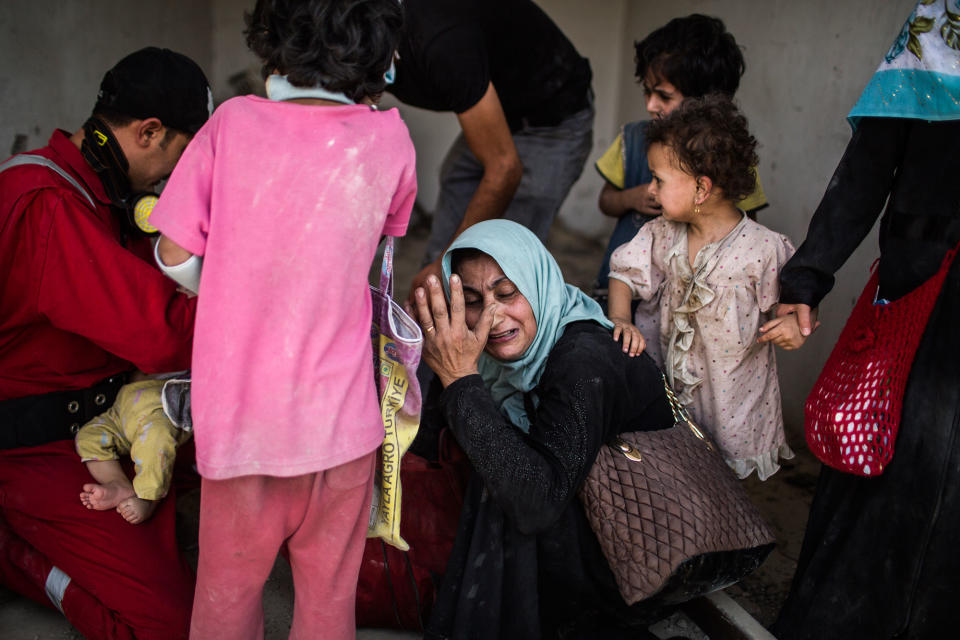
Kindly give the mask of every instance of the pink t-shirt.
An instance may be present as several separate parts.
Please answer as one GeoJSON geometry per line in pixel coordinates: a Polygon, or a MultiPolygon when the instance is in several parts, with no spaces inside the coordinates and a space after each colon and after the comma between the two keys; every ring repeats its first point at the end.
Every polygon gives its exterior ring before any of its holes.
{"type": "Polygon", "coordinates": [[[384,434],[375,387],[370,337],[371,307],[367,278],[381,235],[404,235],[416,194],[415,155],[408,131],[396,110],[378,111],[362,105],[317,107],[244,96],[224,102],[192,140],[175,169],[150,219],[171,240],[204,259],[194,339],[192,401],[198,469],[204,478],[221,479],[253,474],[291,477],[327,469],[369,453],[381,443],[384,434]]]}

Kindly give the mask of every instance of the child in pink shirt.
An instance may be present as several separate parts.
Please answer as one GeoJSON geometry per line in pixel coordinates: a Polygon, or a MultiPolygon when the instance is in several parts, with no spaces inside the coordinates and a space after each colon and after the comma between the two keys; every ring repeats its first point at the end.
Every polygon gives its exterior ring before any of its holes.
{"type": "Polygon", "coordinates": [[[194,343],[192,401],[198,468],[201,475],[200,553],[191,637],[262,638],[262,588],[282,545],[288,548],[296,592],[291,638],[346,638],[355,636],[354,597],[367,524],[376,449],[383,437],[370,348],[371,302],[366,279],[381,236],[404,234],[416,193],[414,149],[397,110],[378,111],[375,104],[386,84],[402,20],[400,4],[395,0],[260,0],[248,18],[247,43],[264,60],[268,98],[242,96],[223,103],[190,143],[150,219],[163,233],[157,252],[162,263],[173,265],[203,257],[194,343]]]}

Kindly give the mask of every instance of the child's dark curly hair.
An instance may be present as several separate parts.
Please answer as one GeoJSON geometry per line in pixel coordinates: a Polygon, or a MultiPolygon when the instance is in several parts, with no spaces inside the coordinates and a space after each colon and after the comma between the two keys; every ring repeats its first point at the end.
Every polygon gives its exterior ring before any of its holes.
{"type": "Polygon", "coordinates": [[[754,169],[758,163],[756,151],[757,141],[749,132],[746,119],[728,97],[722,94],[711,94],[700,98],[687,99],[667,116],[650,122],[646,134],[647,150],[654,144],[663,144],[673,151],[682,170],[693,176],[708,176],[727,198],[735,202],[740,201],[754,191],[756,184],[754,169]]]}
{"type": "Polygon", "coordinates": [[[697,14],[693,14],[686,17],[676,18],[651,33],[641,41],[634,44],[636,52],[636,77],[641,83],[650,71],[654,77],[665,80],[672,84],[686,97],[700,97],[709,93],[720,92],[732,97],[738,88],[740,79],[745,70],[744,58],[732,34],[726,31],[724,23],[718,18],[697,14]]]}
{"type": "Polygon", "coordinates": [[[389,68],[396,50],[403,21],[402,7],[397,0],[258,0],[252,12],[245,14],[247,28],[245,32],[248,47],[262,59],[264,77],[276,70],[285,75],[294,86],[305,87],[319,85],[328,90],[343,93],[355,101],[380,95],[386,87],[384,75],[389,68]]]}

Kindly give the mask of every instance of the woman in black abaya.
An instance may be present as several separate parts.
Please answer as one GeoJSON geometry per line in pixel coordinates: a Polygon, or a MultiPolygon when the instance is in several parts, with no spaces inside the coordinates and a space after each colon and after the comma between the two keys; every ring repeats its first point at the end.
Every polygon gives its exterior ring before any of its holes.
{"type": "MultiPolygon", "coordinates": [[[[949,637],[960,630],[960,553],[955,542],[960,520],[960,264],[957,259],[950,270],[922,338],[907,385],[895,454],[881,476],[863,478],[824,467],[818,484],[793,585],[774,631],[781,640],[871,640],[949,637]]],[[[781,272],[781,313],[796,312],[809,329],[809,313],[833,287],[834,274],[869,232],[887,201],[880,228],[879,298],[895,300],[931,278],[960,237],[960,10],[954,0],[921,0],[850,115],[854,134],[813,218],[805,242],[781,272]]]]}

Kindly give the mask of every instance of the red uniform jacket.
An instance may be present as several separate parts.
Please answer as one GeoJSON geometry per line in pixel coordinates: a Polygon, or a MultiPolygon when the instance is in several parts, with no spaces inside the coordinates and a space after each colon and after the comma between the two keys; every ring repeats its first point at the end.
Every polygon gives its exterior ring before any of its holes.
{"type": "Polygon", "coordinates": [[[102,184],[64,130],[54,132],[47,147],[31,152],[52,160],[84,186],[97,205],[95,210],[77,189],[47,167],[32,165],[14,167],[0,173],[0,400],[63,390],[81,389],[111,375],[135,367],[149,373],[188,369],[191,352],[195,302],[176,291],[176,286],[153,265],[149,240],[137,237],[124,243],[121,223],[106,197],[102,184]]]}

